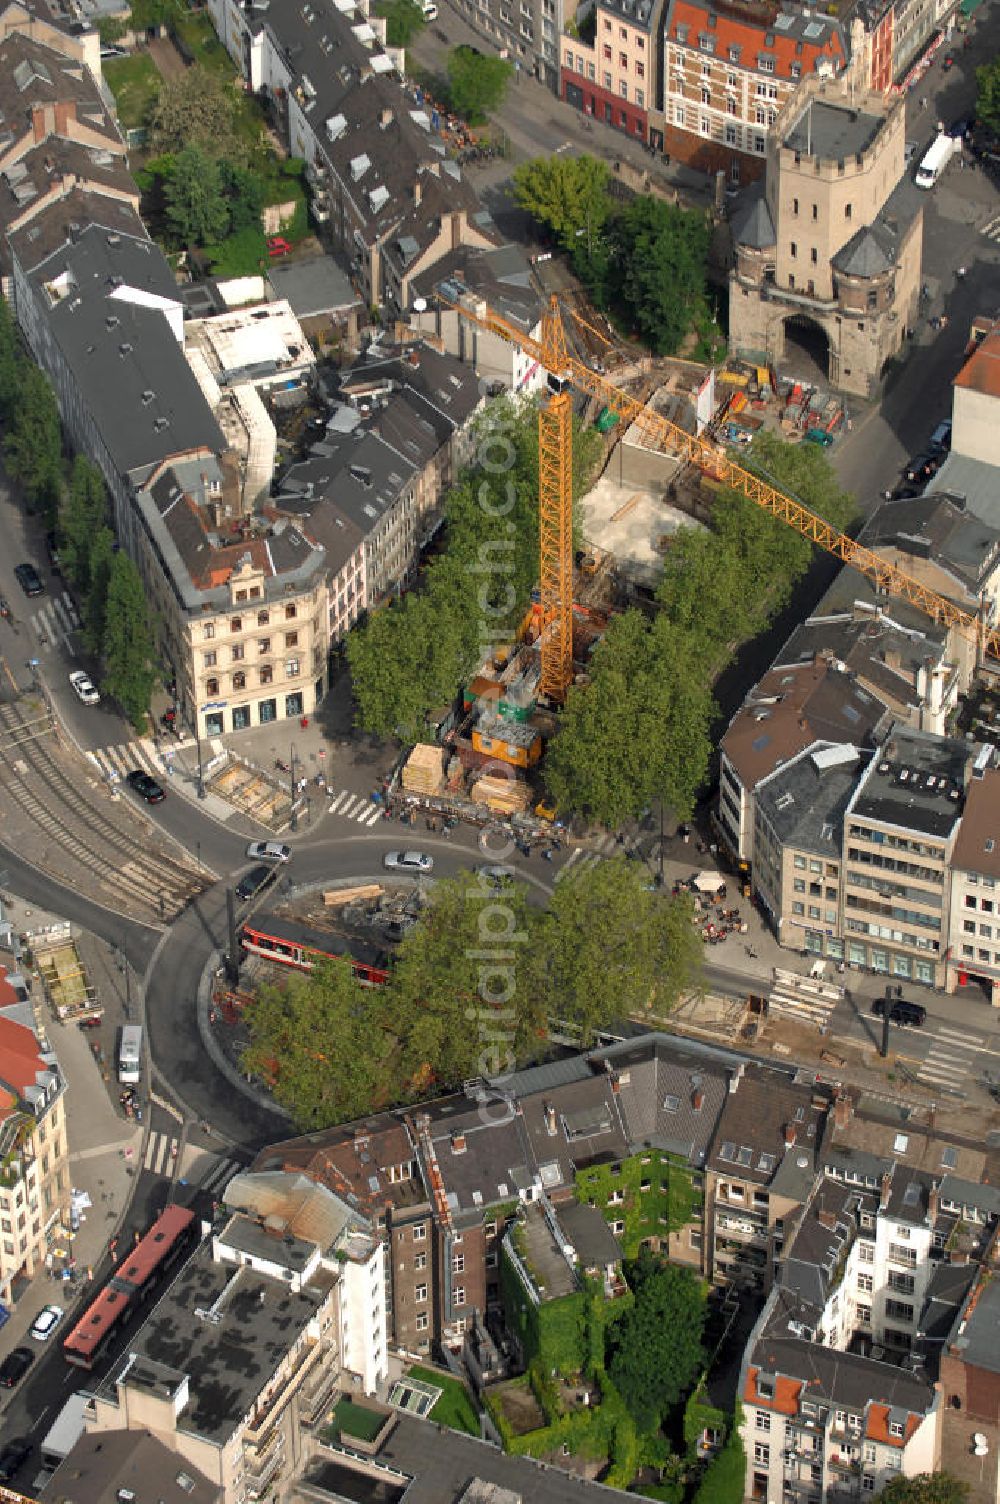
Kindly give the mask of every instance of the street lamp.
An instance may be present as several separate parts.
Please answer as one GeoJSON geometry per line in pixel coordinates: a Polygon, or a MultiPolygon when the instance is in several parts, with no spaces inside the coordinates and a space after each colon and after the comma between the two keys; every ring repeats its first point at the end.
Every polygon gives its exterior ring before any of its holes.
{"type": "Polygon", "coordinates": [[[290,755],[291,810],[290,828],[292,832],[296,832],[298,828],[298,820],[296,804],[296,770],[295,747],[292,743],[290,755]]]}
{"type": "Polygon", "coordinates": [[[123,968],[126,994],[125,999],[125,1014],[126,1018],[130,1018],[131,1014],[131,1004],[130,973],[127,952],[127,933],[122,938],[122,949],[123,968]]]}
{"type": "Polygon", "coordinates": [[[203,801],[206,797],[202,752],[202,746],[197,708],[195,708],[195,723],[198,763],[198,778],[197,797],[203,801]]]}

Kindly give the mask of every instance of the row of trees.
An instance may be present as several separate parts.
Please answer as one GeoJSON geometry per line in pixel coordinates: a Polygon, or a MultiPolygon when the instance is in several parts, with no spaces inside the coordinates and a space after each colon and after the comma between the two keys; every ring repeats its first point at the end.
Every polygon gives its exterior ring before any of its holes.
{"type": "MultiPolygon", "coordinates": [[[[561,807],[614,827],[661,799],[679,819],[688,818],[708,772],[716,711],[711,686],[736,646],[758,634],[786,604],[795,584],[807,570],[813,552],[808,541],[737,493],[723,489],[716,498],[707,530],[682,529],[671,546],[657,595],[658,615],[651,621],[635,610],[614,619],[593,657],[591,683],[570,690],[558,732],[548,750],[545,771],[546,785],[561,807]]],[[[755,441],[747,465],[842,529],[853,517],[853,500],[840,489],[827,457],[814,445],[789,445],[764,432],[755,441]]]]}
{"type": "Polygon", "coordinates": [[[145,594],[137,570],[125,554],[117,552],[111,525],[107,492],[101,474],[90,461],[78,455],[67,477],[58,407],[49,380],[26,353],[6,300],[0,300],[0,420],[4,429],[3,456],[8,474],[20,483],[30,510],[42,515],[47,527],[55,530],[63,567],[79,602],[87,650],[103,661],[102,685],[118,701],[136,727],[142,730],[156,678],[153,636],[145,594]]]}
{"type": "Polygon", "coordinates": [[[675,354],[690,330],[710,320],[705,288],[711,224],[705,212],[684,210],[650,195],[638,195],[620,205],[611,198],[608,164],[596,158],[552,156],[521,164],[514,173],[515,198],[570,257],[575,271],[594,303],[637,334],[657,354],[675,354]]]}
{"type": "Polygon", "coordinates": [[[265,987],[247,1012],[251,1043],[243,1059],[244,1068],[267,1079],[300,1128],[312,1130],[365,1113],[377,1107],[419,1098],[477,1075],[500,1075],[542,1050],[551,1018],[572,1028],[585,1046],[599,1028],[630,1014],[666,1014],[681,993],[697,984],[702,955],[687,901],[649,891],[648,872],[621,858],[566,877],[545,910],[529,905],[525,887],[511,881],[495,894],[470,872],[435,884],[421,919],[401,944],[388,984],[381,989],[361,988],[343,963],[330,963],[306,977],[295,976],[282,988],[265,987]]]}
{"type": "MultiPolygon", "coordinates": [[[[505,398],[491,403],[478,422],[473,442],[478,461],[460,477],[445,499],[446,549],[425,568],[422,589],[380,610],[348,638],[347,649],[360,728],[374,735],[416,741],[426,734],[428,713],[452,702],[460,685],[475,669],[492,643],[513,642],[538,578],[539,558],[537,410],[529,400],[505,398]]],[[[600,437],[575,421],[573,436],[574,498],[584,490],[600,449],[600,437]]]]}

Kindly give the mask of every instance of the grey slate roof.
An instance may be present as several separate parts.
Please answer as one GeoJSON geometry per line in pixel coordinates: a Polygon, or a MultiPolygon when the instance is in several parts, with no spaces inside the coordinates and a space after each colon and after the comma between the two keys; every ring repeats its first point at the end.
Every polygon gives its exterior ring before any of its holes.
{"type": "Polygon", "coordinates": [[[790,126],[783,143],[786,148],[824,160],[842,160],[863,152],[871,145],[883,124],[883,117],[829,102],[814,99],[810,101],[790,126]]]}
{"type": "Polygon", "coordinates": [[[823,743],[807,750],[758,784],[755,795],[757,808],[764,813],[783,844],[810,851],[832,860],[840,860],[844,812],[869,755],[845,743],[831,756],[831,745],[823,743]]]}
{"type": "Polygon", "coordinates": [[[887,247],[880,242],[880,237],[872,225],[860,229],[832,258],[832,264],[840,271],[848,275],[867,278],[876,276],[888,270],[893,264],[893,259],[887,247]]]}
{"type": "Polygon", "coordinates": [[[733,236],[736,243],[760,249],[765,249],[776,245],[776,233],[772,217],[763,190],[758,188],[749,201],[739,207],[733,225],[733,236]]]}
{"type": "Polygon", "coordinates": [[[975,592],[981,587],[983,576],[995,567],[1000,546],[1000,530],[984,521],[968,509],[964,500],[938,491],[915,498],[887,503],[879,508],[863,529],[863,541],[874,549],[889,544],[918,558],[928,558],[953,572],[968,590],[975,592]]]}
{"type": "Polygon", "coordinates": [[[936,736],[898,726],[874,759],[852,807],[855,815],[920,831],[939,838],[948,837],[960,817],[964,802],[965,767],[973,747],[956,739],[936,736]]]}

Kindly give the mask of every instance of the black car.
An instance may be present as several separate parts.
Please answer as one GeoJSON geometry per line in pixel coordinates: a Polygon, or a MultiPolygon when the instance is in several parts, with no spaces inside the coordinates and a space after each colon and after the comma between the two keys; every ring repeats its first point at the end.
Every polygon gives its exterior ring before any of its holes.
{"type": "Polygon", "coordinates": [[[14,572],[16,578],[26,596],[35,597],[44,593],[44,586],[34,566],[29,563],[23,563],[16,566],[14,572]]]}
{"type": "Polygon", "coordinates": [[[7,1444],[0,1453],[0,1481],[9,1482],[13,1480],[31,1454],[31,1445],[23,1440],[17,1440],[7,1444]]]}
{"type": "MultiPolygon", "coordinates": [[[[926,1009],[921,1005],[901,999],[889,1002],[889,1019],[891,1023],[901,1026],[922,1027],[926,1018],[926,1009]]],[[[883,997],[872,1004],[872,1015],[881,1018],[885,1017],[886,1001],[883,997]]]]}
{"type": "Polygon", "coordinates": [[[241,901],[249,900],[258,894],[267,883],[275,877],[277,869],[272,865],[259,864],[248,871],[236,886],[236,897],[241,901]]]}
{"type": "Polygon", "coordinates": [[[126,783],[133,790],[147,803],[154,804],[161,802],[165,799],[165,793],[163,789],[155,779],[145,772],[140,770],[131,770],[126,777],[126,783]]]}
{"type": "Polygon", "coordinates": [[[55,530],[51,530],[46,533],[46,548],[52,572],[58,576],[61,572],[61,565],[58,547],[58,538],[55,530]]]}
{"type": "Polygon", "coordinates": [[[928,479],[935,474],[942,461],[942,456],[940,452],[936,453],[926,451],[914,457],[905,468],[903,473],[906,480],[913,481],[928,479]]]}
{"type": "Polygon", "coordinates": [[[17,1347],[6,1357],[0,1367],[0,1386],[10,1389],[15,1387],[25,1375],[35,1360],[35,1353],[27,1347],[17,1347]]]}

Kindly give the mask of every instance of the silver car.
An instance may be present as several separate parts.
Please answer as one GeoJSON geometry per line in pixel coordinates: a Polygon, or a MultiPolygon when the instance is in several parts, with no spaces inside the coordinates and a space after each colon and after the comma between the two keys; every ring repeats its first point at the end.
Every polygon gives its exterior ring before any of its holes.
{"type": "Polygon", "coordinates": [[[48,1304],[40,1311],[29,1329],[29,1335],[33,1340],[41,1342],[46,1341],[62,1320],[65,1313],[62,1307],[56,1304],[48,1304]]]}
{"type": "Polygon", "coordinates": [[[383,859],[383,867],[387,870],[419,875],[429,873],[433,868],[433,860],[430,855],[416,851],[392,851],[385,853],[383,859]]]}
{"type": "Polygon", "coordinates": [[[285,863],[291,860],[292,854],[291,848],[286,844],[275,841],[251,841],[246,848],[246,859],[266,862],[285,863]]]}

